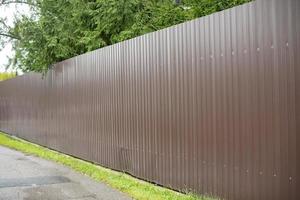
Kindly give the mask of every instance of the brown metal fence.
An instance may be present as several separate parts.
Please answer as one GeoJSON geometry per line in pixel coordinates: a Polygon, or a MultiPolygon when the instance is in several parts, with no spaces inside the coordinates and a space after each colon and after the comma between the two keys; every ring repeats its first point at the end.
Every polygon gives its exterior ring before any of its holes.
{"type": "Polygon", "coordinates": [[[57,64],[42,81],[39,74],[29,74],[0,83],[0,129],[6,132],[51,148],[115,169],[125,171],[138,177],[176,189],[192,189],[198,193],[214,195],[227,199],[295,200],[300,198],[299,172],[300,164],[300,38],[300,0],[258,0],[253,2],[156,32],[152,33],[69,59],[57,64]]]}

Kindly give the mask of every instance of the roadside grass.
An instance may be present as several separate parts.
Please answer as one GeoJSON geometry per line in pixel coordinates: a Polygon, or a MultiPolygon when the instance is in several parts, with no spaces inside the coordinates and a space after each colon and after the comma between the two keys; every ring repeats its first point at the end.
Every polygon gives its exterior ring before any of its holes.
{"type": "Polygon", "coordinates": [[[46,148],[23,140],[18,138],[12,137],[4,133],[0,132],[0,145],[23,152],[24,153],[36,156],[62,164],[80,173],[88,176],[97,181],[101,181],[114,188],[128,195],[134,199],[143,200],[148,200],[152,199],[157,200],[216,200],[210,197],[202,196],[198,196],[192,193],[184,194],[140,180],[129,175],[125,173],[119,172],[103,167],[66,155],[46,148]]]}

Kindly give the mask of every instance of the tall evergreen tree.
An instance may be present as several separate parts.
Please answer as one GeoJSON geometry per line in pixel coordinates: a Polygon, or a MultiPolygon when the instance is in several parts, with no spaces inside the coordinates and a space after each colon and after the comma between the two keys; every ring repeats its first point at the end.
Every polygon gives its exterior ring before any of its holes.
{"type": "Polygon", "coordinates": [[[15,55],[11,60],[11,65],[16,68],[26,71],[46,72],[54,63],[89,51],[109,45],[144,34],[177,24],[185,21],[206,15],[250,1],[251,0],[183,0],[179,1],[169,0],[54,0],[2,0],[2,6],[11,3],[24,3],[32,6],[32,16],[27,16],[23,15],[15,20],[13,27],[9,27],[5,25],[5,19],[0,19],[0,40],[3,44],[6,42],[12,42],[15,55]]]}

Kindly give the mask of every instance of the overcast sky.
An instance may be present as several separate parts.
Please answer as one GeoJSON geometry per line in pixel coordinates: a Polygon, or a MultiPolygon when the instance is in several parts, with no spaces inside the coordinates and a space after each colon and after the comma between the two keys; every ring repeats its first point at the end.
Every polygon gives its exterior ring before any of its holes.
{"type": "MultiPolygon", "coordinates": [[[[7,25],[11,25],[13,21],[15,13],[16,15],[17,13],[18,12],[23,14],[27,14],[30,12],[28,6],[24,5],[16,5],[12,4],[8,6],[1,6],[0,9],[0,16],[3,17],[7,17],[8,21],[7,25]]],[[[14,55],[11,47],[11,44],[7,44],[4,49],[0,51],[0,72],[4,72],[5,70],[5,63],[6,65],[8,61],[7,57],[14,55]]],[[[13,71],[10,69],[6,70],[9,71],[13,71]]]]}

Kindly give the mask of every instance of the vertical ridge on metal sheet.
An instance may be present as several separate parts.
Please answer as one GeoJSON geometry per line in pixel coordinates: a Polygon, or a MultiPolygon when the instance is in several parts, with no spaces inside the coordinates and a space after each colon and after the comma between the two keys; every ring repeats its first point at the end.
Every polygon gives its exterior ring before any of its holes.
{"type": "MultiPolygon", "coordinates": [[[[297,147],[297,152],[296,150],[297,158],[297,165],[296,163],[297,169],[298,169],[299,169],[300,165],[300,125],[300,91],[298,87],[299,87],[300,83],[300,57],[296,55],[295,54],[294,60],[295,58],[295,81],[296,79],[295,86],[295,90],[296,96],[295,100],[296,104],[296,127],[297,147]]],[[[294,2],[293,0],[293,8],[294,8],[293,12],[295,16],[293,24],[295,23],[294,32],[295,46],[294,53],[299,54],[300,50],[300,33],[299,35],[300,29],[300,23],[297,23],[298,20],[300,16],[300,11],[299,13],[300,7],[300,2],[298,1],[294,2]]],[[[300,186],[300,181],[299,177],[300,175],[300,171],[298,170],[297,172],[296,177],[295,188],[299,188],[300,186]]],[[[300,199],[300,192],[295,191],[295,199],[300,199]]]]}

